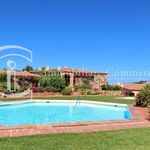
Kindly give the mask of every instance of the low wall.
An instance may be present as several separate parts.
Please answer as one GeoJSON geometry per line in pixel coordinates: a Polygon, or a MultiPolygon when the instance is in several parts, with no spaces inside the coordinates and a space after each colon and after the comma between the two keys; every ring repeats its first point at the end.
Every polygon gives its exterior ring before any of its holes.
{"type": "MultiPolygon", "coordinates": [[[[63,95],[59,92],[35,92],[34,94],[33,92],[33,97],[50,97],[55,96],[53,97],[57,96],[61,96],[63,95]]],[[[24,97],[29,97],[31,95],[28,95],[24,97]]]]}
{"type": "MultiPolygon", "coordinates": [[[[64,96],[59,92],[35,92],[34,94],[33,92],[33,97],[51,97],[64,96]]],[[[108,96],[122,96],[122,91],[99,91],[99,94],[90,94],[93,95],[108,96]]],[[[72,92],[71,96],[77,96],[81,94],[78,92],[72,92]]],[[[28,97],[29,97],[29,95],[25,96],[28,97]]]]}
{"type": "Polygon", "coordinates": [[[101,90],[100,95],[105,96],[122,96],[123,92],[122,94],[122,91],[102,91],[101,90]]]}
{"type": "MultiPolygon", "coordinates": [[[[33,97],[37,98],[40,97],[51,97],[64,96],[59,92],[35,92],[34,94],[33,92],[33,97]]],[[[107,96],[122,96],[122,91],[100,91],[96,94],[93,93],[93,94],[90,95],[94,95],[107,96]]],[[[72,92],[72,95],[70,96],[76,96],[81,95],[77,92],[72,92]]],[[[29,95],[24,96],[24,98],[28,98],[32,95],[29,94],[29,95]]],[[[0,98],[2,98],[1,94],[0,93],[0,98]]]]}

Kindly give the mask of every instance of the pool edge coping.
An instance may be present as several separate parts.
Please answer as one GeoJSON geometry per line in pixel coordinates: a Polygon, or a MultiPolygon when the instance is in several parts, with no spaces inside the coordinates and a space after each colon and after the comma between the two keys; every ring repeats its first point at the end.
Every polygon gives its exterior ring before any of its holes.
{"type": "MultiPolygon", "coordinates": [[[[74,131],[73,129],[76,128],[84,128],[83,132],[88,132],[87,130],[90,126],[90,132],[94,132],[95,130],[95,128],[93,126],[101,127],[102,129],[96,131],[107,131],[106,127],[103,126],[107,126],[108,130],[120,129],[124,129],[124,128],[127,124],[129,125],[125,128],[135,128],[136,126],[135,124],[134,126],[131,124],[136,123],[137,125],[137,126],[143,123],[143,125],[141,126],[150,126],[150,123],[143,117],[145,116],[140,116],[138,110],[137,112],[137,107],[136,107],[132,105],[120,104],[118,105],[124,106],[128,106],[129,111],[131,114],[132,118],[129,120],[119,120],[103,121],[99,121],[81,122],[63,123],[57,123],[51,124],[53,123],[47,124],[41,124],[35,125],[37,124],[30,125],[26,125],[8,126],[0,126],[0,137],[4,137],[21,136],[33,135],[42,134],[68,133],[80,133],[81,130],[74,131]],[[118,126],[119,124],[119,128],[115,127],[114,128],[110,127],[115,125],[118,126]],[[46,133],[45,132],[45,130],[49,130],[46,133]],[[63,129],[61,132],[60,130],[63,128],[63,129]],[[24,133],[22,132],[27,131],[24,133]],[[32,134],[31,132],[32,130],[32,134]]],[[[68,102],[68,101],[68,100],[40,100],[36,99],[38,100],[30,100],[22,101],[19,103],[38,101],[42,101],[48,102],[46,101],[59,102],[68,102]]],[[[102,103],[104,102],[87,101],[83,101],[82,99],[82,102],[92,102],[92,104],[109,104],[106,102],[102,103]]],[[[116,103],[108,103],[114,106],[114,104],[118,104],[116,103]]],[[[69,100],[70,101],[73,102],[75,102],[75,100],[69,100]]],[[[12,103],[18,103],[16,101],[12,103]]],[[[13,102],[8,102],[9,104],[13,102]]]]}
{"type": "MultiPolygon", "coordinates": [[[[18,104],[32,102],[52,102],[50,103],[58,102],[62,102],[66,103],[70,102],[71,103],[75,103],[76,105],[77,101],[78,100],[60,100],[62,99],[58,100],[49,100],[43,99],[45,100],[37,99],[32,99],[34,100],[29,99],[27,100],[19,101],[17,101],[13,102],[15,101],[4,102],[0,102],[0,107],[1,105],[14,104],[18,104]]],[[[115,105],[125,107],[129,106],[126,104],[115,103],[105,102],[98,101],[86,100],[81,100],[80,103],[84,103],[97,104],[106,105],[113,106],[117,106],[115,105]]]]}

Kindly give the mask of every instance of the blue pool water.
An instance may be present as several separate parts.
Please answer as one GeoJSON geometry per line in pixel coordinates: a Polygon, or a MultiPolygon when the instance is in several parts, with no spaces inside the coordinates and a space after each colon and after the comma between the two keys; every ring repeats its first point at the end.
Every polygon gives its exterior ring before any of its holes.
{"type": "Polygon", "coordinates": [[[52,103],[36,102],[19,104],[7,105],[1,105],[0,108],[0,125],[13,125],[34,124],[39,124],[58,123],[73,122],[94,121],[117,120],[127,120],[131,119],[131,117],[127,107],[111,106],[107,105],[87,104],[83,104],[76,106],[75,104],[69,103],[52,103]]]}

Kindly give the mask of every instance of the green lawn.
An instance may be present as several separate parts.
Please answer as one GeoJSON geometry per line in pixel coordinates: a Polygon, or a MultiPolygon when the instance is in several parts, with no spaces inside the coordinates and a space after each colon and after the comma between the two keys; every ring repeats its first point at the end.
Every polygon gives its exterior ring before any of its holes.
{"type": "MultiPolygon", "coordinates": [[[[108,102],[116,103],[129,104],[133,104],[134,102],[134,100],[129,100],[119,99],[115,96],[88,96],[84,97],[86,96],[81,96],[81,100],[91,100],[95,101],[108,102]]],[[[77,96],[64,96],[60,97],[56,97],[42,98],[37,98],[40,99],[50,99],[53,100],[51,99],[59,100],[57,99],[62,100],[76,100],[77,98],[77,96]]],[[[20,99],[15,99],[1,98],[0,101],[9,101],[22,100],[20,99]]]]}
{"type": "Polygon", "coordinates": [[[67,134],[47,135],[43,135],[26,137],[10,138],[1,138],[0,141],[0,149],[3,150],[149,150],[150,148],[150,141],[149,143],[150,135],[150,128],[142,128],[140,129],[134,129],[115,131],[99,132],[95,133],[77,134],[67,134]]]}

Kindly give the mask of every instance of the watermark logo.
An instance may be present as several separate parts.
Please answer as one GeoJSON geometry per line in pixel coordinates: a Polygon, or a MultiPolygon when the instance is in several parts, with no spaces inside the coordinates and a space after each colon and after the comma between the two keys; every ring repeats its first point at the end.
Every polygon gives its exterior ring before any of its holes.
{"type": "MultiPolygon", "coordinates": [[[[7,97],[9,93],[11,93],[12,89],[14,93],[16,92],[17,86],[17,76],[19,76],[19,73],[18,75],[16,71],[17,63],[13,60],[11,58],[15,59],[14,58],[15,56],[25,59],[29,62],[32,63],[32,51],[24,47],[16,45],[6,45],[4,46],[0,46],[0,59],[9,58],[6,62],[6,65],[8,69],[6,70],[7,74],[7,97]],[[15,51],[16,49],[19,50],[17,53],[15,51]],[[13,87],[11,86],[13,85],[13,87]],[[12,51],[9,51],[10,50],[12,51]],[[25,54],[22,54],[23,53],[25,54]],[[13,81],[13,84],[12,83],[13,81]]],[[[13,94],[13,98],[14,97],[21,97],[29,93],[30,91],[31,93],[31,86],[30,89],[29,89],[26,91],[22,93],[16,94],[13,94]]],[[[9,95],[10,98],[12,95],[9,95]]]]}
{"type": "Polygon", "coordinates": [[[133,70],[119,70],[112,68],[107,69],[106,71],[111,79],[118,82],[120,81],[124,82],[128,82],[141,81],[149,82],[150,78],[150,70],[135,70],[137,69],[133,70]]]}
{"type": "Polygon", "coordinates": [[[12,56],[16,56],[21,57],[32,63],[32,51],[28,49],[21,46],[15,45],[7,45],[5,46],[0,46],[0,52],[9,50],[9,49],[13,50],[14,49],[20,49],[18,50],[26,52],[30,55],[28,56],[26,56],[22,54],[16,53],[11,53],[3,55],[0,55],[0,59],[12,56]]]}

